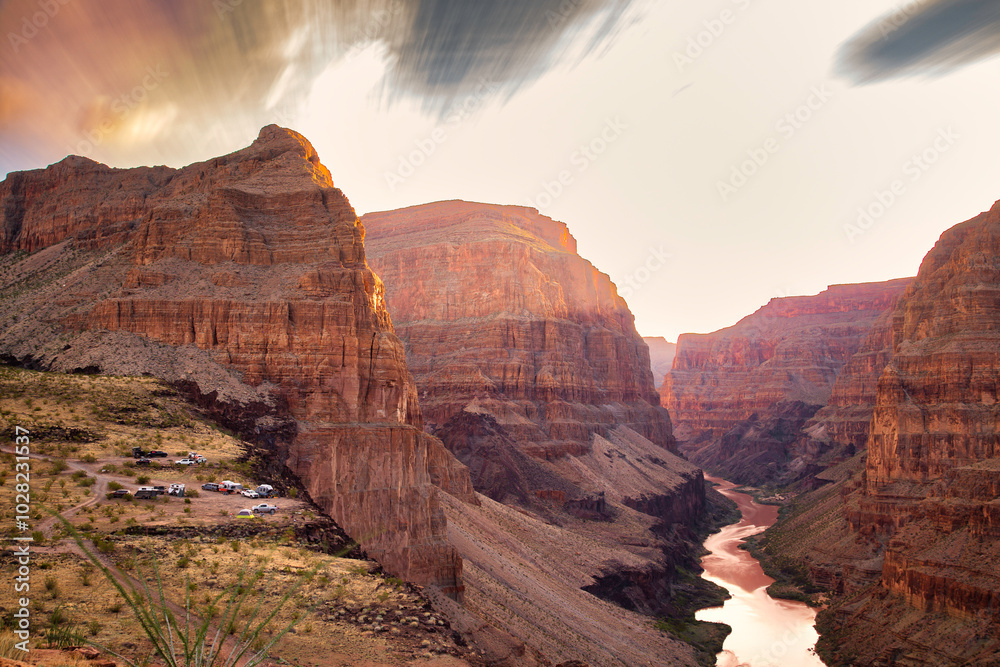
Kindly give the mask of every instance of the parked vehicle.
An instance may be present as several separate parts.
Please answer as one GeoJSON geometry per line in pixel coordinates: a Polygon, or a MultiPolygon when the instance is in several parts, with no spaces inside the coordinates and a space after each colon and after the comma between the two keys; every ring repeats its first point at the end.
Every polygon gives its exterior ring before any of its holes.
{"type": "Polygon", "coordinates": [[[134,497],[137,499],[150,499],[154,500],[160,495],[159,491],[153,488],[149,487],[141,487],[135,492],[134,497]]]}
{"type": "Polygon", "coordinates": [[[240,509],[235,516],[237,518],[252,518],[255,516],[253,511],[249,509],[240,509]]]}
{"type": "Polygon", "coordinates": [[[140,447],[137,446],[132,448],[132,457],[138,459],[143,458],[147,456],[147,453],[140,447]]]}
{"type": "Polygon", "coordinates": [[[224,480],[220,486],[220,490],[224,493],[230,494],[235,493],[240,493],[244,490],[242,484],[236,483],[228,480],[224,480]]]}
{"type": "Polygon", "coordinates": [[[242,490],[242,495],[247,498],[256,499],[260,497],[258,493],[254,490],[248,489],[242,490]]]}
{"type": "Polygon", "coordinates": [[[215,492],[220,490],[220,485],[216,483],[209,482],[202,485],[202,490],[211,491],[215,492]]]}
{"type": "Polygon", "coordinates": [[[270,505],[266,503],[262,503],[251,508],[254,513],[267,513],[272,515],[276,512],[278,508],[274,505],[270,505]]]}
{"type": "Polygon", "coordinates": [[[256,489],[257,494],[258,492],[259,497],[266,498],[270,498],[276,495],[274,490],[272,486],[267,484],[260,484],[256,489]]]}
{"type": "Polygon", "coordinates": [[[126,489],[118,489],[111,492],[110,495],[111,498],[123,498],[130,495],[130,491],[126,489]]]}
{"type": "Polygon", "coordinates": [[[176,460],[174,465],[188,466],[197,464],[195,460],[185,458],[185,459],[176,460]]]}
{"type": "Polygon", "coordinates": [[[170,485],[167,493],[174,496],[183,497],[185,496],[186,484],[181,484],[175,483],[170,485]]]}
{"type": "Polygon", "coordinates": [[[189,452],[187,458],[195,461],[201,463],[207,462],[207,458],[195,452],[189,452]]]}
{"type": "Polygon", "coordinates": [[[160,450],[151,450],[147,455],[148,457],[153,458],[164,458],[168,457],[167,452],[160,450]]]}
{"type": "Polygon", "coordinates": [[[149,458],[139,458],[135,463],[136,466],[149,466],[153,463],[152,462],[149,458]]]}

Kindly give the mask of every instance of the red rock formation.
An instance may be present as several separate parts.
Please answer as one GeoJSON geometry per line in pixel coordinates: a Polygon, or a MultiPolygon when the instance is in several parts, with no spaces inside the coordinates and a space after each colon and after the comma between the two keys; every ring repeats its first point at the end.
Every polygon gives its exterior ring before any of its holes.
{"type": "Polygon", "coordinates": [[[664,337],[642,337],[649,347],[651,366],[654,378],[654,386],[661,387],[666,374],[671,370],[676,353],[677,344],[668,342],[664,337]]]}
{"type": "Polygon", "coordinates": [[[1000,353],[1000,201],[992,210],[946,231],[925,258],[917,276],[892,313],[889,325],[871,334],[868,357],[857,356],[856,376],[866,379],[841,395],[844,404],[869,401],[872,373],[888,356],[878,349],[891,340],[891,357],[878,379],[866,455],[859,457],[858,473],[826,476],[836,483],[797,499],[794,517],[780,522],[770,540],[786,535],[781,554],[807,565],[813,576],[850,597],[835,598],[818,619],[821,651],[831,664],[952,664],[991,665],[1000,662],[1000,501],[999,403],[1000,353]]]}
{"type": "MultiPolygon", "coordinates": [[[[911,279],[902,279],[881,283],[833,286],[816,296],[772,299],[768,304],[731,327],[709,334],[684,334],[679,338],[676,359],[660,390],[664,407],[668,408],[683,449],[699,464],[714,469],[725,463],[717,446],[699,455],[699,450],[716,442],[756,414],[755,419],[767,419],[793,402],[818,408],[830,402],[838,378],[846,365],[851,373],[834,400],[848,402],[864,393],[874,368],[881,360],[880,337],[868,339],[874,325],[890,310],[911,279]]],[[[834,405],[844,409],[816,416],[827,420],[807,427],[820,439],[847,438],[857,434],[859,416],[852,408],[834,405]],[[819,430],[828,423],[830,432],[819,430]]],[[[798,457],[806,443],[789,454],[790,458],[798,457]]]]}
{"type": "Polygon", "coordinates": [[[490,413],[530,455],[550,459],[587,452],[592,435],[625,425],[667,449],[674,446],[669,422],[653,388],[648,349],[634,329],[633,317],[610,279],[577,254],[575,241],[564,224],[538,214],[534,209],[451,201],[364,216],[369,261],[388,286],[386,294],[399,335],[406,343],[408,363],[421,392],[420,399],[426,422],[432,430],[445,424],[453,416],[467,409],[490,413]]]}
{"type": "Polygon", "coordinates": [[[455,596],[461,592],[461,560],[448,542],[436,484],[466,500],[475,501],[467,471],[435,439],[424,434],[414,386],[385,306],[383,284],[365,263],[364,227],[307,140],[293,132],[270,125],[248,149],[178,170],[163,167],[118,170],[81,158],[69,158],[45,170],[11,174],[0,187],[0,251],[8,253],[3,275],[4,290],[16,297],[4,301],[0,353],[67,370],[97,355],[105,372],[153,372],[172,380],[194,380],[205,394],[227,385],[218,378],[228,375],[256,390],[257,398],[281,408],[298,421],[298,434],[288,446],[288,463],[318,503],[390,571],[417,583],[438,584],[455,596]],[[201,355],[174,351],[198,347],[201,355]]]}

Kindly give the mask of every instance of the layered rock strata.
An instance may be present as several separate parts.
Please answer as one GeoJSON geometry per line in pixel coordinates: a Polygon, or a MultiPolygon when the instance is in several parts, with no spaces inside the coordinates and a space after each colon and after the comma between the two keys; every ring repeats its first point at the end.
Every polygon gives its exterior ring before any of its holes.
{"type": "Polygon", "coordinates": [[[660,390],[663,405],[669,409],[681,447],[697,464],[726,475],[742,474],[747,482],[758,483],[793,477],[813,467],[831,445],[856,446],[860,435],[866,432],[865,405],[874,404],[874,380],[886,361],[885,318],[909,283],[910,278],[878,283],[832,286],[816,296],[772,299],[768,304],[733,326],[707,335],[687,334],[680,336],[675,361],[660,390]],[[754,466],[739,471],[742,454],[769,450],[769,470],[754,466]],[[788,432],[782,416],[793,404],[799,424],[794,432],[788,432]]]}
{"type": "Polygon", "coordinates": [[[295,419],[290,438],[280,442],[287,465],[301,478],[312,497],[390,571],[413,582],[438,585],[456,597],[462,592],[461,559],[449,543],[438,485],[470,502],[475,499],[466,469],[435,439],[423,433],[415,386],[407,370],[403,346],[393,331],[380,279],[366,265],[363,226],[307,140],[291,131],[269,125],[248,149],[178,170],[162,167],[119,170],[74,156],[43,170],[10,174],[0,186],[0,282],[3,286],[0,355],[60,371],[91,367],[110,373],[153,373],[172,381],[193,383],[200,393],[233,405],[266,405],[251,433],[268,431],[281,414],[295,419]]]}
{"type": "Polygon", "coordinates": [[[386,295],[399,335],[406,345],[407,361],[417,383],[426,424],[432,432],[464,410],[489,413],[532,457],[552,459],[586,452],[593,433],[604,434],[621,424],[665,448],[674,448],[670,422],[653,387],[648,347],[635,331],[634,318],[609,278],[576,253],[576,242],[565,225],[528,208],[449,201],[364,216],[369,261],[386,283],[386,295]]]}
{"type": "Polygon", "coordinates": [[[991,665],[1000,661],[1000,567],[1000,498],[1000,453],[997,449],[1000,415],[997,399],[1000,354],[1000,202],[992,210],[945,232],[923,261],[918,275],[891,315],[891,358],[878,379],[866,453],[858,456],[847,468],[833,469],[821,475],[832,483],[799,499],[768,539],[775,549],[806,566],[815,579],[841,595],[820,615],[821,649],[830,664],[952,664],[991,665]]]}

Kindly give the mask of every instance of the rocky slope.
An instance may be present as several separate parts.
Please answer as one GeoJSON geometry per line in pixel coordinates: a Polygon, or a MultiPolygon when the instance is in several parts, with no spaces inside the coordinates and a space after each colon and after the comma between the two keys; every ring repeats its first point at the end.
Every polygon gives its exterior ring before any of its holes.
{"type": "Polygon", "coordinates": [[[660,390],[663,405],[669,409],[681,447],[698,465],[748,483],[782,480],[803,475],[834,444],[856,442],[858,433],[864,430],[863,409],[856,411],[857,399],[873,400],[871,380],[885,358],[882,345],[885,340],[872,332],[909,284],[910,278],[880,283],[832,286],[816,296],[772,299],[768,304],[731,327],[707,335],[686,334],[679,337],[676,359],[660,390]],[[744,453],[754,455],[741,468],[744,453]],[[815,413],[828,404],[830,408],[821,414],[815,413]]]}
{"type": "Polygon", "coordinates": [[[668,342],[664,337],[642,337],[649,348],[651,365],[654,378],[654,386],[658,387],[662,385],[665,375],[671,370],[674,358],[675,359],[677,344],[668,342]]]}
{"type": "Polygon", "coordinates": [[[997,398],[1000,356],[1000,202],[992,210],[945,232],[923,262],[918,275],[891,315],[892,358],[878,380],[866,455],[823,474],[832,484],[805,496],[767,539],[769,552],[788,554],[807,567],[814,578],[842,595],[820,616],[821,646],[830,664],[996,664],[1000,658],[1000,559],[1000,452],[997,447],[1000,419],[997,398]]]}
{"type": "MultiPolygon", "coordinates": [[[[576,243],[565,225],[527,208],[453,201],[365,215],[367,258],[386,283],[386,298],[418,389],[426,425],[470,470],[476,490],[507,508],[483,500],[483,509],[469,509],[451,502],[447,513],[468,572],[467,589],[471,607],[530,646],[548,646],[565,633],[564,622],[552,619],[565,605],[580,608],[581,585],[595,595],[642,614],[688,616],[677,599],[697,600],[712,595],[682,573],[697,570],[698,531],[706,529],[706,491],[701,471],[676,455],[669,418],[654,389],[648,347],[634,329],[633,317],[610,279],[577,254],[576,243]],[[568,598],[563,577],[556,581],[533,565],[527,573],[500,573],[496,558],[512,549],[521,563],[529,547],[522,535],[529,523],[591,545],[559,558],[576,588],[568,598]],[[480,523],[487,517],[517,516],[526,527],[510,524],[509,544],[485,548],[477,542],[487,539],[480,523]]],[[[608,652],[630,665],[636,658],[587,623],[573,629],[580,647],[556,653],[596,664],[610,664],[608,652]]],[[[646,643],[645,635],[635,635],[633,642],[646,643]]]]}
{"type": "Polygon", "coordinates": [[[364,228],[308,141],[291,131],[269,125],[249,149],[177,170],[164,167],[118,170],[75,156],[43,170],[10,174],[0,186],[0,286],[0,354],[26,364],[59,370],[91,369],[111,374],[153,374],[186,387],[238,422],[249,435],[276,447],[312,497],[391,572],[413,582],[437,585],[456,597],[461,595],[461,559],[448,541],[439,487],[475,503],[468,472],[437,440],[425,434],[402,344],[395,335],[383,297],[383,284],[365,263],[364,228]]]}

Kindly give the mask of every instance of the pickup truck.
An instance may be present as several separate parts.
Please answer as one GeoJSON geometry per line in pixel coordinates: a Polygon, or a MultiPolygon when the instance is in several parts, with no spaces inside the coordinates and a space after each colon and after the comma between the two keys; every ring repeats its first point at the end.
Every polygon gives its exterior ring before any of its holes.
{"type": "Polygon", "coordinates": [[[272,515],[276,512],[278,508],[274,505],[270,505],[266,503],[262,503],[255,506],[252,509],[254,513],[267,513],[272,515]]]}

